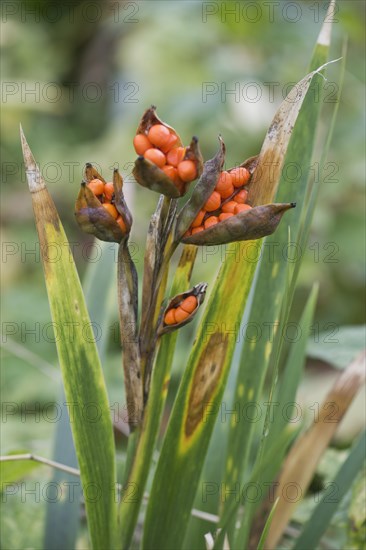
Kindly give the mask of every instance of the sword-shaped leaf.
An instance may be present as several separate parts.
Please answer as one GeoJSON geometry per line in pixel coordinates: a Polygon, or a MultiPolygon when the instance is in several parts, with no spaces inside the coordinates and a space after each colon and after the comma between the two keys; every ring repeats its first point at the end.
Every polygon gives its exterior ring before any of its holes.
{"type": "Polygon", "coordinates": [[[90,536],[93,548],[111,547],[116,521],[116,506],[115,501],[116,481],[114,439],[105,383],[92,329],[79,279],[70,249],[64,245],[68,242],[55,206],[21,129],[21,137],[28,184],[31,193],[36,225],[41,248],[44,272],[52,318],[59,331],[56,344],[71,421],[71,425],[81,476],[90,536]],[[60,254],[57,262],[50,262],[47,253],[49,245],[58,247],[60,254]],[[70,337],[70,323],[73,328],[72,339],[70,337]]]}

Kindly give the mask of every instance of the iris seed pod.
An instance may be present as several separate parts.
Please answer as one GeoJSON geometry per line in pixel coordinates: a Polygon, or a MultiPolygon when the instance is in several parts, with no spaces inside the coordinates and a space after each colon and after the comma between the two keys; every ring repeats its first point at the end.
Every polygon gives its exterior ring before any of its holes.
{"type": "Polygon", "coordinates": [[[117,169],[114,170],[113,181],[114,194],[110,203],[107,199],[105,203],[108,209],[103,206],[105,198],[103,194],[96,196],[88,185],[94,180],[100,180],[105,185],[105,181],[92,165],[88,163],[85,169],[85,181],[82,182],[75,206],[75,216],[79,225],[84,232],[92,234],[103,241],[114,242],[119,243],[128,236],[132,223],[132,217],[125,202],[122,189],[123,183],[122,178],[117,169]],[[113,208],[115,215],[111,214],[113,208]]]}
{"type": "Polygon", "coordinates": [[[203,160],[198,144],[198,139],[194,136],[189,146],[182,152],[183,156],[178,166],[169,164],[167,154],[175,148],[183,148],[180,137],[174,129],[159,119],[156,113],[156,107],[152,106],[143,115],[137,130],[134,142],[135,150],[139,155],[135,163],[133,174],[137,182],[142,186],[171,198],[178,198],[184,195],[187,191],[191,182],[202,174],[203,160]],[[157,128],[155,134],[153,128],[157,128]]]}
{"type": "Polygon", "coordinates": [[[199,283],[189,290],[176,296],[170,300],[168,304],[163,311],[160,317],[161,319],[158,331],[158,336],[171,332],[187,324],[193,320],[205,298],[207,287],[207,283],[199,283]]]}
{"type": "MultiPolygon", "coordinates": [[[[184,236],[190,227],[196,227],[195,221],[203,210],[208,200],[213,196],[215,188],[219,180],[224,165],[226,148],[222,139],[219,135],[219,149],[214,158],[205,162],[202,175],[196,185],[191,197],[184,206],[178,215],[177,220],[175,236],[176,241],[187,242],[184,236]]],[[[257,166],[258,156],[253,156],[246,160],[238,167],[228,170],[229,173],[240,168],[245,168],[251,176],[257,166]]],[[[233,192],[238,194],[239,188],[233,188],[233,192]]],[[[229,196],[224,202],[230,201],[229,196]]],[[[210,215],[215,214],[211,210],[210,215]]],[[[195,244],[192,240],[190,243],[195,244]]]]}
{"type": "Polygon", "coordinates": [[[226,244],[231,242],[257,239],[273,233],[277,227],[285,211],[296,206],[294,203],[269,204],[252,208],[250,204],[246,204],[247,197],[250,196],[250,184],[251,178],[258,165],[258,156],[251,157],[238,166],[222,172],[225,156],[225,147],[220,137],[220,148],[214,159],[205,163],[203,173],[194,190],[191,198],[182,209],[178,216],[176,228],[175,239],[186,244],[203,245],[211,245],[226,244]],[[226,175],[226,180],[221,178],[226,175]]]}
{"type": "Polygon", "coordinates": [[[182,243],[200,245],[209,245],[225,244],[236,241],[251,240],[258,239],[271,234],[275,231],[284,213],[288,210],[295,207],[297,203],[280,203],[255,207],[232,216],[201,231],[181,239],[182,243]]]}

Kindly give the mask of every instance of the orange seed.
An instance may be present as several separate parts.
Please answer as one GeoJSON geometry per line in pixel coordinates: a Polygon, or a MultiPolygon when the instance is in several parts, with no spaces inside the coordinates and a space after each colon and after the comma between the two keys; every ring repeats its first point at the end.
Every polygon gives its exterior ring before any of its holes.
{"type": "Polygon", "coordinates": [[[247,204],[237,204],[236,208],[235,209],[234,213],[237,214],[241,212],[246,211],[251,209],[251,206],[247,204]]]}
{"type": "Polygon", "coordinates": [[[108,203],[104,203],[103,206],[108,213],[115,219],[117,220],[119,214],[117,210],[113,204],[108,203]]]}
{"type": "Polygon", "coordinates": [[[246,189],[242,189],[233,197],[233,201],[234,201],[237,203],[242,204],[246,203],[246,201],[248,197],[248,192],[246,189]]]}
{"type": "Polygon", "coordinates": [[[205,229],[206,229],[212,226],[217,224],[218,222],[218,218],[215,216],[211,216],[205,220],[204,225],[205,229]]]}
{"type": "Polygon", "coordinates": [[[197,299],[196,297],[192,295],[193,296],[188,296],[180,305],[181,308],[185,311],[189,313],[191,313],[196,309],[197,305],[197,299]]]}
{"type": "Polygon", "coordinates": [[[234,187],[240,187],[247,184],[249,180],[250,176],[249,172],[246,168],[242,167],[238,167],[238,168],[233,169],[230,173],[234,187]]]}
{"type": "Polygon", "coordinates": [[[219,217],[219,220],[220,222],[225,220],[229,218],[234,216],[234,214],[232,213],[221,213],[219,217]]]}
{"type": "Polygon", "coordinates": [[[156,124],[151,127],[148,133],[148,138],[152,144],[158,147],[163,147],[169,143],[170,137],[170,132],[168,128],[161,124],[156,124]]]}
{"type": "Polygon", "coordinates": [[[152,146],[149,140],[146,135],[142,134],[138,134],[133,138],[133,143],[135,150],[138,155],[142,155],[152,146]]]}
{"type": "Polygon", "coordinates": [[[204,209],[208,211],[209,212],[217,210],[220,207],[221,203],[221,198],[220,194],[216,191],[214,191],[209,198],[204,207],[204,209]]]}
{"type": "Polygon", "coordinates": [[[191,225],[192,228],[196,228],[200,226],[206,213],[205,210],[200,210],[200,211],[194,220],[191,225]]]}
{"type": "Polygon", "coordinates": [[[181,308],[182,307],[177,307],[175,310],[175,315],[176,323],[179,323],[183,321],[189,317],[190,313],[189,313],[181,308]]]}
{"type": "Polygon", "coordinates": [[[185,153],[185,148],[183,147],[177,147],[175,148],[170,150],[167,155],[167,163],[175,167],[176,167],[180,164],[179,163],[183,161],[185,153]]]}
{"type": "Polygon", "coordinates": [[[107,201],[111,201],[113,197],[114,193],[114,187],[112,182],[109,182],[104,185],[104,194],[107,201]]]}
{"type": "Polygon", "coordinates": [[[225,213],[234,213],[235,209],[238,204],[234,201],[230,201],[222,205],[222,212],[225,213]]]}
{"type": "Polygon", "coordinates": [[[220,194],[223,199],[227,198],[234,192],[234,188],[232,183],[232,179],[229,173],[225,171],[220,174],[220,175],[219,179],[216,185],[215,190],[220,194]]]}
{"type": "Polygon", "coordinates": [[[161,168],[165,165],[166,161],[166,158],[164,154],[158,149],[154,148],[150,148],[145,152],[144,157],[152,162],[161,168]]]}
{"type": "Polygon", "coordinates": [[[184,160],[179,163],[178,167],[178,173],[180,178],[185,182],[189,182],[193,181],[196,177],[197,173],[196,167],[194,162],[190,160],[184,160]]]}
{"type": "Polygon", "coordinates": [[[127,233],[127,228],[125,223],[121,215],[120,214],[116,220],[117,223],[120,227],[123,233],[127,233]]]}
{"type": "Polygon", "coordinates": [[[102,194],[104,189],[104,185],[102,181],[98,179],[93,179],[87,184],[88,186],[95,195],[100,195],[102,194]]]}
{"type": "Polygon", "coordinates": [[[169,325],[176,324],[175,311],[175,309],[173,308],[166,313],[164,320],[165,324],[169,325]]]}

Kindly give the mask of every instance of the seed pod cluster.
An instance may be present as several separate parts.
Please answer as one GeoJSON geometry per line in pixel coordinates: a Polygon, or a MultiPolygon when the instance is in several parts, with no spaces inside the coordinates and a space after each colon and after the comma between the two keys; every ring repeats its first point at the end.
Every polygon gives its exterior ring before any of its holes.
{"type": "Polygon", "coordinates": [[[251,174],[247,168],[243,167],[239,167],[226,171],[222,171],[220,174],[214,190],[198,214],[185,234],[184,238],[194,235],[244,211],[250,210],[251,206],[247,203],[248,191],[245,187],[249,183],[251,174]]]}
{"type": "Polygon", "coordinates": [[[181,327],[188,323],[193,319],[204,300],[207,287],[207,283],[199,283],[189,290],[174,297],[168,304],[163,313],[160,325],[159,334],[161,335],[181,327]]]}
{"type": "Polygon", "coordinates": [[[89,162],[85,169],[85,180],[82,184],[75,206],[75,215],[78,222],[83,231],[94,235],[101,240],[113,242],[121,242],[128,234],[130,230],[132,222],[132,218],[124,199],[122,190],[123,180],[117,169],[113,172],[113,182],[106,182],[104,179],[89,162]]]}
{"type": "Polygon", "coordinates": [[[190,183],[201,174],[203,161],[198,148],[198,140],[194,137],[189,147],[184,147],[178,134],[173,129],[158,118],[155,111],[155,107],[151,107],[144,114],[138,127],[133,143],[136,152],[139,156],[135,164],[134,175],[137,181],[142,185],[172,198],[177,198],[184,195],[187,191],[190,183]]]}

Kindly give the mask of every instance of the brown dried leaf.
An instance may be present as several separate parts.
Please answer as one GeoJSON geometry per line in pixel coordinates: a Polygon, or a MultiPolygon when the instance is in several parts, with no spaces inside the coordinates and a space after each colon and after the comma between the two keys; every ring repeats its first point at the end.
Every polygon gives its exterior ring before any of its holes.
{"type": "Polygon", "coordinates": [[[301,488],[301,494],[305,495],[322,455],[328,446],[338,426],[359,390],[365,383],[366,376],[365,363],[365,351],[363,351],[340,375],[326,397],[319,410],[319,417],[315,419],[311,426],[296,442],[291,449],[284,463],[276,485],[275,498],[280,497],[266,541],[266,548],[275,548],[294,510],[299,503],[299,499],[294,500],[286,498],[286,487],[295,484],[301,488]]]}

